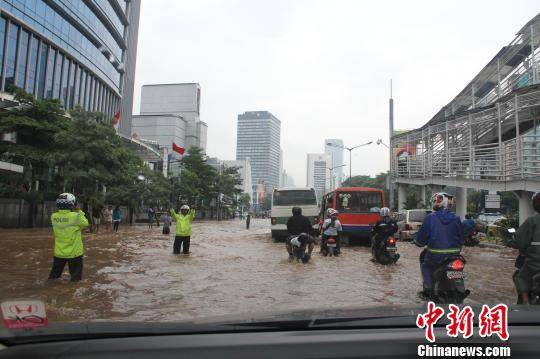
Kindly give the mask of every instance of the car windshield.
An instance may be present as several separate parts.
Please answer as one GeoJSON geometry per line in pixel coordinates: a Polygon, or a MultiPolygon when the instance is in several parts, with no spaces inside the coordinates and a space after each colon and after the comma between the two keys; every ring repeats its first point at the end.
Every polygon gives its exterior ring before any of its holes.
{"type": "MultiPolygon", "coordinates": [[[[320,0],[0,0],[0,319],[0,353],[4,353],[3,335],[34,335],[54,341],[56,333],[79,333],[102,329],[101,323],[147,323],[146,328],[166,329],[166,322],[198,324],[216,317],[269,314],[315,326],[321,310],[330,316],[344,308],[369,307],[381,317],[396,317],[395,307],[426,308],[426,302],[472,305],[513,304],[537,300],[532,276],[540,267],[539,246],[517,250],[509,246],[535,242],[533,227],[540,228],[533,197],[540,187],[540,1],[477,0],[473,2],[320,0]],[[519,253],[527,255],[519,279],[513,280],[519,253]],[[447,209],[425,219],[433,205],[447,209]],[[300,207],[303,216],[292,215],[292,207],[300,207]],[[459,226],[467,216],[478,220],[459,226]],[[418,235],[419,222],[428,223],[418,235]]],[[[233,326],[230,331],[275,330],[269,326],[233,326]]],[[[437,325],[445,332],[448,311],[437,325]]],[[[471,343],[491,340],[478,338],[476,325],[471,343]]]]}
{"type": "Polygon", "coordinates": [[[504,217],[499,214],[486,214],[484,218],[487,223],[489,224],[493,224],[498,221],[504,218],[504,217]]]}
{"type": "Polygon", "coordinates": [[[423,222],[423,221],[425,218],[431,211],[421,210],[415,210],[413,211],[409,211],[409,221],[414,222],[423,222]]]}
{"type": "Polygon", "coordinates": [[[288,206],[317,205],[316,196],[314,190],[285,190],[283,191],[274,191],[273,198],[273,206],[288,206]]]}
{"type": "Polygon", "coordinates": [[[344,213],[369,213],[378,212],[383,205],[382,200],[382,196],[380,192],[339,192],[337,196],[337,208],[339,212],[344,213]]]}

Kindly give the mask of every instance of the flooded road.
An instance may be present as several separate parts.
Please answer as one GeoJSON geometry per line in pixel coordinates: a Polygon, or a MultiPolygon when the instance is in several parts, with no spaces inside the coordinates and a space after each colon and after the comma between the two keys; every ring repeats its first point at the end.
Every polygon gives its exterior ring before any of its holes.
{"type": "MultiPolygon", "coordinates": [[[[384,266],[372,263],[370,249],[366,247],[345,247],[340,258],[324,258],[314,251],[313,260],[308,264],[288,263],[284,243],[274,243],[270,237],[269,220],[252,220],[252,227],[248,232],[241,221],[194,222],[191,246],[192,256],[172,255],[173,235],[167,236],[161,234],[161,228],[148,229],[144,226],[122,226],[118,234],[84,234],[85,251],[83,281],[71,284],[66,267],[62,279],[52,282],[47,281],[53,254],[53,238],[50,229],[22,230],[0,230],[2,253],[0,260],[0,300],[16,298],[35,298],[46,301],[50,319],[54,321],[118,320],[133,321],[174,321],[206,316],[303,308],[326,308],[343,306],[405,304],[421,303],[416,294],[420,287],[420,275],[418,257],[421,249],[407,242],[397,244],[401,259],[393,266],[384,266]]],[[[472,293],[465,303],[515,303],[515,294],[511,278],[516,252],[508,249],[465,248],[464,255],[468,261],[465,269],[468,274],[466,285],[472,293]]]]}

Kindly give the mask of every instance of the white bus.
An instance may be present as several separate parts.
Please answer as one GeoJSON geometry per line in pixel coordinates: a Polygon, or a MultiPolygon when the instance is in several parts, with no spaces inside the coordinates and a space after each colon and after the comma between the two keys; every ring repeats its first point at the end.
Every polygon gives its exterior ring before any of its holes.
{"type": "Polygon", "coordinates": [[[319,229],[319,208],[315,190],[308,187],[285,187],[283,188],[275,189],[272,196],[271,217],[271,233],[273,238],[278,239],[288,235],[286,224],[288,220],[292,215],[292,207],[300,207],[303,215],[309,218],[313,225],[315,232],[319,229]]]}

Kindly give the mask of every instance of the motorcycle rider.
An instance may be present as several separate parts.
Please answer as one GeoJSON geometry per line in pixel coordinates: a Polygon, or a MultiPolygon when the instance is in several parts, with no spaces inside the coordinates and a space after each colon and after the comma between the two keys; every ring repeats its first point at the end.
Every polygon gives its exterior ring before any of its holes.
{"type": "Polygon", "coordinates": [[[433,212],[426,217],[421,226],[414,241],[415,245],[428,247],[420,254],[420,267],[423,278],[423,290],[421,294],[426,297],[430,297],[433,273],[438,265],[451,256],[460,254],[464,240],[463,227],[460,218],[451,211],[453,196],[447,193],[441,192],[433,195],[431,200],[433,212]]]}
{"type": "MultiPolygon", "coordinates": [[[[380,211],[381,220],[377,221],[372,230],[372,255],[374,259],[376,256],[376,250],[381,240],[383,240],[397,232],[398,228],[396,221],[390,217],[390,209],[386,207],[382,207],[380,211]]],[[[399,254],[396,255],[399,256],[399,254]]]]}
{"type": "Polygon", "coordinates": [[[328,218],[323,222],[322,229],[322,233],[321,250],[323,254],[328,252],[327,245],[327,239],[330,237],[334,237],[336,241],[336,249],[335,256],[340,256],[340,244],[341,240],[342,226],[338,218],[339,212],[332,208],[328,208],[327,213],[328,218]]]}
{"type": "Polygon", "coordinates": [[[462,224],[465,238],[472,237],[474,233],[474,231],[476,227],[476,222],[472,218],[470,214],[465,214],[465,219],[462,224]]]}
{"type": "Polygon", "coordinates": [[[313,231],[313,228],[309,219],[302,215],[302,209],[299,207],[292,207],[292,217],[289,218],[287,222],[287,229],[289,236],[286,240],[286,248],[290,259],[294,259],[293,246],[290,241],[296,236],[300,235],[305,234],[305,236],[300,236],[301,245],[300,249],[304,249],[304,253],[307,246],[308,251],[306,263],[311,256],[312,251],[314,246],[315,240],[311,235],[313,231]]]}
{"type": "Polygon", "coordinates": [[[519,250],[521,255],[525,256],[524,262],[515,279],[516,290],[521,298],[523,304],[529,304],[529,293],[532,288],[532,276],[540,271],[540,192],[536,192],[532,197],[532,204],[534,209],[537,213],[526,220],[518,229],[515,235],[515,246],[519,250]]]}

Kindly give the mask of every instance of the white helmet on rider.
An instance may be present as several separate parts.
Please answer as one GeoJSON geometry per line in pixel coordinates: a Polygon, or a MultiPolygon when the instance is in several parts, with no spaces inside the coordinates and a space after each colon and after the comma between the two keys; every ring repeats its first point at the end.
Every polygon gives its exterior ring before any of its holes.
{"type": "Polygon", "coordinates": [[[336,210],[332,208],[328,208],[327,213],[328,217],[331,217],[338,214],[339,212],[336,210]]]}
{"type": "Polygon", "coordinates": [[[380,216],[383,217],[389,217],[390,215],[390,209],[388,207],[384,207],[380,209],[380,216]]]}
{"type": "Polygon", "coordinates": [[[57,197],[56,202],[58,209],[72,209],[76,206],[76,202],[77,204],[76,198],[73,194],[69,193],[62,193],[57,197]]]}
{"type": "Polygon", "coordinates": [[[189,211],[190,209],[191,208],[187,205],[182,205],[180,209],[181,210],[185,210],[189,211]]]}
{"type": "Polygon", "coordinates": [[[453,196],[445,192],[441,192],[434,194],[431,198],[431,202],[433,210],[437,210],[447,208],[445,209],[449,209],[453,206],[452,205],[453,196]]]}

